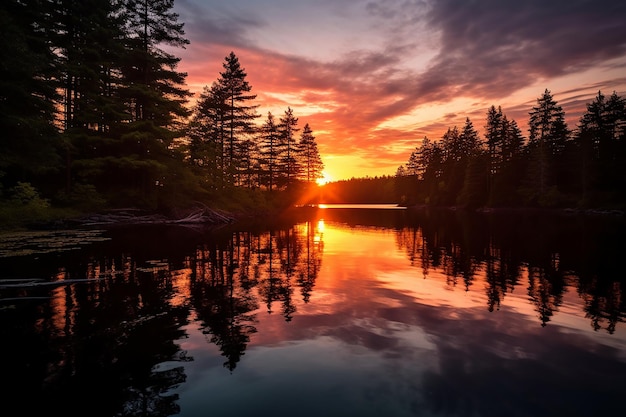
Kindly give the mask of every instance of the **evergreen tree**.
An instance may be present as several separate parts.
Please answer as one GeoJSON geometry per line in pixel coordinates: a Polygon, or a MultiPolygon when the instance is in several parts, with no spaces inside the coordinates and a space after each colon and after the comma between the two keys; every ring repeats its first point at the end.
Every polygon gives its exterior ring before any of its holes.
{"type": "Polygon", "coordinates": [[[259,149],[261,169],[262,169],[262,185],[266,186],[269,191],[272,191],[276,185],[276,179],[278,172],[278,166],[281,154],[280,149],[280,133],[274,117],[272,113],[268,112],[267,118],[261,129],[261,139],[259,149]]]}
{"type": "Polygon", "coordinates": [[[186,74],[176,70],[181,59],[164,50],[164,46],[184,48],[189,42],[184,36],[183,24],[178,22],[178,15],[172,11],[173,0],[126,0],[122,11],[126,23],[125,32],[126,51],[121,72],[123,83],[121,94],[127,107],[131,122],[120,125],[122,158],[117,168],[135,181],[129,185],[141,193],[132,192],[129,197],[133,199],[140,198],[148,205],[156,205],[158,195],[172,195],[183,190],[183,186],[172,173],[177,169],[183,156],[173,147],[175,139],[184,135],[183,121],[189,115],[185,106],[189,93],[185,86],[186,74]]]}
{"type": "MultiPolygon", "coordinates": [[[[127,61],[123,70],[126,88],[125,92],[133,121],[150,122],[157,128],[172,126],[181,118],[188,115],[184,106],[190,93],[184,86],[186,74],[176,70],[181,59],[164,50],[162,46],[179,47],[184,48],[189,42],[184,36],[183,23],[178,22],[178,15],[170,10],[173,8],[173,0],[126,0],[124,13],[127,25],[127,61]]],[[[163,132],[166,139],[173,139],[172,132],[163,132]]]]}
{"type": "Polygon", "coordinates": [[[471,208],[483,206],[488,202],[489,186],[490,159],[488,151],[480,149],[469,159],[466,167],[465,178],[462,189],[459,195],[457,202],[462,205],[471,208]]]}
{"type": "Polygon", "coordinates": [[[537,105],[531,109],[529,123],[529,141],[528,146],[531,160],[529,170],[529,176],[526,191],[528,200],[536,202],[540,205],[554,205],[558,199],[556,184],[562,179],[566,168],[562,156],[565,150],[569,134],[563,110],[552,97],[550,91],[546,89],[543,95],[537,99],[537,105]]]}
{"type": "Polygon", "coordinates": [[[324,165],[319,153],[315,137],[308,123],[304,127],[300,137],[299,148],[299,152],[301,160],[302,169],[300,173],[300,178],[307,183],[312,183],[323,177],[323,173],[324,165]]]}
{"type": "Polygon", "coordinates": [[[219,188],[223,188],[225,171],[224,148],[226,128],[227,107],[225,103],[225,95],[219,84],[215,82],[209,87],[205,86],[199,97],[193,110],[189,126],[189,158],[194,166],[201,168],[200,175],[205,176],[207,181],[219,188]]]}
{"type": "Polygon", "coordinates": [[[608,100],[600,91],[595,99],[587,105],[587,109],[580,121],[577,138],[580,166],[582,198],[584,206],[588,204],[590,197],[599,202],[618,201],[624,198],[624,193],[620,191],[626,186],[626,170],[623,162],[626,157],[626,101],[614,92],[608,100]],[[596,191],[592,197],[588,193],[592,190],[596,191]]]}
{"type": "Polygon", "coordinates": [[[280,119],[279,124],[279,130],[284,150],[285,150],[281,164],[284,171],[283,175],[284,175],[287,186],[291,185],[292,180],[297,179],[299,168],[298,163],[296,142],[295,133],[300,130],[297,128],[298,120],[293,114],[293,110],[289,107],[288,108],[280,119]]]}
{"type": "Polygon", "coordinates": [[[406,165],[406,169],[407,175],[412,175],[417,177],[417,179],[423,179],[425,172],[430,162],[431,153],[432,145],[431,141],[426,137],[424,137],[420,146],[416,147],[414,151],[411,154],[408,160],[406,165]]]}
{"type": "Polygon", "coordinates": [[[250,139],[245,139],[239,143],[236,156],[238,161],[239,169],[240,185],[244,186],[251,189],[259,185],[259,175],[260,171],[259,156],[259,151],[258,144],[254,141],[250,139]]]}
{"type": "Polygon", "coordinates": [[[480,138],[471,121],[468,116],[462,131],[459,138],[461,151],[461,155],[465,157],[469,157],[480,150],[481,146],[480,138]]]}
{"type": "Polygon", "coordinates": [[[503,132],[503,114],[500,105],[497,109],[492,105],[487,114],[487,122],[485,126],[485,136],[490,162],[490,175],[493,176],[498,172],[502,154],[503,132]]]}
{"type": "Polygon", "coordinates": [[[440,141],[443,152],[443,164],[442,169],[444,173],[442,177],[444,181],[439,190],[440,198],[440,204],[455,204],[457,197],[460,192],[463,185],[467,158],[466,157],[464,147],[461,141],[461,136],[458,129],[455,125],[454,128],[449,128],[440,141]]]}
{"type": "Polygon", "coordinates": [[[226,133],[227,133],[225,147],[225,166],[231,180],[234,184],[237,171],[235,155],[237,151],[238,141],[243,141],[245,137],[254,133],[254,129],[253,120],[259,116],[254,110],[259,106],[247,104],[256,98],[256,95],[250,93],[252,88],[246,79],[247,74],[240,64],[237,56],[232,51],[225,59],[223,65],[224,71],[220,73],[220,77],[218,83],[224,96],[226,133]]]}
{"type": "Polygon", "coordinates": [[[4,30],[0,42],[0,128],[2,132],[0,159],[0,197],[4,188],[11,188],[19,182],[28,182],[42,184],[58,166],[59,160],[55,147],[57,130],[54,125],[55,115],[54,102],[56,98],[56,85],[53,80],[57,58],[51,51],[49,44],[51,33],[48,2],[32,0],[23,1],[5,0],[0,6],[0,24],[4,30]]]}
{"type": "Polygon", "coordinates": [[[120,156],[119,127],[130,119],[119,93],[122,84],[121,75],[122,60],[125,52],[122,9],[120,3],[103,0],[59,0],[56,4],[55,15],[57,24],[54,39],[60,59],[59,65],[62,96],[63,143],[66,151],[66,178],[65,185],[66,197],[76,193],[78,188],[95,186],[102,190],[111,190],[112,195],[128,179],[116,177],[116,156],[120,156]]]}

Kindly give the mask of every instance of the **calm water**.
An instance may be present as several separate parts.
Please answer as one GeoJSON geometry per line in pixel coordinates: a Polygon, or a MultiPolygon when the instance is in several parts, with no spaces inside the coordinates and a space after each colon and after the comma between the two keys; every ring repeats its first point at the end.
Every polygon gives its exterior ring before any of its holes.
{"type": "Polygon", "coordinates": [[[38,233],[3,236],[0,242],[0,357],[3,380],[0,415],[171,416],[621,416],[626,382],[625,224],[622,218],[508,214],[472,215],[463,212],[336,208],[303,210],[284,218],[205,231],[183,228],[148,227],[38,233]]]}

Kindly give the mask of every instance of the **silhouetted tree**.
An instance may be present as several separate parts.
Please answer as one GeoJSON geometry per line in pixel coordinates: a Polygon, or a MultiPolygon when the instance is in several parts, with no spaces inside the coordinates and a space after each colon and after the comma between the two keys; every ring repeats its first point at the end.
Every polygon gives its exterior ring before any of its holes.
{"type": "Polygon", "coordinates": [[[528,145],[530,160],[528,181],[525,188],[526,197],[529,202],[535,202],[542,206],[554,205],[558,200],[558,191],[557,184],[564,167],[562,158],[569,135],[569,131],[566,124],[563,110],[552,97],[550,91],[546,89],[542,97],[537,99],[537,104],[530,113],[529,126],[529,141],[528,145]]]}
{"type": "Polygon", "coordinates": [[[298,152],[302,168],[300,172],[300,179],[308,183],[313,183],[318,179],[323,177],[324,164],[321,158],[313,132],[308,123],[303,128],[298,145],[298,152]]]}
{"type": "Polygon", "coordinates": [[[205,86],[199,97],[193,110],[188,129],[189,145],[189,157],[193,166],[198,167],[200,174],[207,183],[208,187],[224,188],[224,145],[226,124],[225,123],[226,113],[225,96],[219,85],[214,82],[211,87],[205,86]]]}
{"type": "Polygon", "coordinates": [[[620,97],[614,92],[608,100],[600,91],[595,99],[587,105],[587,109],[581,118],[576,139],[580,155],[578,159],[580,165],[582,198],[584,206],[588,204],[592,197],[594,201],[623,202],[625,195],[623,191],[626,184],[626,170],[623,163],[626,158],[626,100],[620,97]],[[588,195],[593,189],[593,196],[588,195]]]}
{"type": "Polygon", "coordinates": [[[296,127],[298,123],[298,118],[295,117],[292,110],[289,106],[283,116],[279,119],[278,128],[280,134],[281,146],[283,150],[280,161],[282,182],[283,180],[286,186],[291,185],[292,181],[296,179],[301,168],[298,163],[295,133],[300,130],[296,127]]]}
{"type": "Polygon", "coordinates": [[[239,142],[244,140],[245,137],[254,133],[254,129],[253,120],[259,116],[254,110],[259,106],[248,104],[257,97],[250,93],[252,89],[246,78],[247,74],[244,68],[242,68],[238,58],[233,51],[225,58],[223,65],[224,71],[220,73],[220,77],[217,82],[223,94],[225,109],[226,136],[225,149],[225,168],[232,183],[235,184],[238,169],[236,155],[239,142]]]}
{"type": "Polygon", "coordinates": [[[268,112],[267,118],[260,130],[261,134],[261,141],[259,147],[262,175],[262,184],[267,187],[269,191],[272,191],[276,185],[276,179],[279,171],[278,166],[281,153],[280,140],[280,134],[272,112],[268,112]]]}
{"type": "Polygon", "coordinates": [[[55,67],[58,62],[58,56],[54,55],[48,45],[51,37],[50,4],[45,1],[28,1],[6,0],[0,6],[0,22],[3,32],[0,42],[0,126],[2,133],[0,159],[0,197],[4,190],[14,186],[19,182],[31,182],[37,185],[57,169],[60,161],[55,148],[57,137],[57,130],[54,125],[55,117],[54,103],[56,99],[55,67]]]}

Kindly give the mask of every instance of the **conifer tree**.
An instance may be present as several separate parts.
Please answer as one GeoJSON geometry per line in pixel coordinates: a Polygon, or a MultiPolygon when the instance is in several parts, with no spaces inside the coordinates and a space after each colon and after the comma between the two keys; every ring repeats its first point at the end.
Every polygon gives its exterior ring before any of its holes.
{"type": "Polygon", "coordinates": [[[209,181],[219,188],[223,188],[225,171],[224,147],[226,132],[227,107],[225,103],[225,94],[218,83],[214,82],[211,87],[205,86],[199,97],[193,110],[190,122],[188,135],[190,140],[189,147],[189,157],[193,165],[201,168],[200,175],[205,177],[209,181]]]}
{"type": "Polygon", "coordinates": [[[501,158],[503,138],[503,115],[501,107],[496,108],[492,105],[487,113],[487,123],[485,127],[485,137],[488,150],[488,154],[490,159],[490,172],[491,176],[495,175],[498,171],[501,158]]]}
{"type": "Polygon", "coordinates": [[[299,152],[301,160],[302,169],[300,175],[303,180],[308,183],[312,183],[323,177],[323,173],[324,165],[319,153],[317,144],[313,135],[313,132],[308,123],[304,127],[301,134],[299,145],[299,152]]]}
{"type": "Polygon", "coordinates": [[[470,119],[467,117],[463,128],[460,134],[459,141],[460,139],[461,154],[466,157],[469,157],[480,149],[481,145],[479,136],[470,119]]]}
{"type": "Polygon", "coordinates": [[[66,197],[75,192],[77,187],[95,187],[101,190],[115,189],[128,180],[117,177],[116,160],[112,155],[119,156],[119,127],[129,120],[129,115],[120,94],[122,84],[121,69],[125,52],[124,18],[121,3],[104,0],[59,0],[55,5],[54,14],[56,22],[54,41],[60,59],[59,76],[62,98],[61,104],[62,114],[63,143],[66,153],[66,197]]]}
{"type": "Polygon", "coordinates": [[[592,102],[587,105],[587,109],[581,118],[577,136],[578,160],[580,165],[581,185],[583,204],[588,205],[590,196],[588,194],[591,189],[597,192],[593,196],[594,201],[600,201],[608,199],[617,201],[623,198],[626,193],[622,191],[626,186],[626,169],[623,162],[626,158],[626,100],[618,96],[615,92],[607,99],[600,91],[598,94],[592,102]]]}
{"type": "Polygon", "coordinates": [[[279,128],[284,154],[281,163],[283,171],[283,176],[285,177],[286,185],[289,186],[297,177],[299,169],[298,163],[296,141],[295,134],[300,130],[296,127],[299,119],[294,116],[293,111],[289,106],[279,121],[279,128]]]}
{"type": "Polygon", "coordinates": [[[225,110],[225,129],[227,134],[225,146],[225,167],[232,182],[234,183],[238,168],[236,162],[235,156],[237,152],[238,142],[253,134],[255,130],[253,122],[255,118],[259,117],[255,110],[259,106],[248,104],[257,97],[250,93],[252,88],[246,79],[247,75],[244,68],[241,67],[239,60],[235,53],[231,52],[225,59],[223,65],[224,71],[220,73],[220,77],[218,81],[219,87],[223,93],[225,110]]]}
{"type": "MultiPolygon", "coordinates": [[[[174,0],[126,0],[124,14],[126,19],[127,51],[126,64],[123,69],[126,87],[125,91],[133,121],[151,122],[157,128],[172,126],[178,119],[187,115],[185,104],[190,94],[185,86],[186,73],[178,72],[177,69],[180,59],[162,48],[166,46],[184,48],[189,42],[184,36],[183,23],[178,23],[178,15],[172,11],[174,0]]],[[[172,132],[168,133],[168,139],[172,139],[172,132]]]]}
{"type": "Polygon", "coordinates": [[[261,184],[265,186],[271,192],[276,185],[276,179],[279,171],[278,167],[280,156],[280,133],[274,117],[272,113],[268,112],[266,120],[260,130],[261,134],[259,149],[260,163],[262,171],[262,179],[261,184]]]}
{"type": "Polygon", "coordinates": [[[48,2],[33,0],[20,1],[14,0],[4,0],[0,6],[0,23],[3,33],[0,39],[0,129],[2,133],[0,141],[0,198],[4,189],[12,187],[18,182],[40,182],[57,168],[60,161],[55,146],[57,130],[54,125],[55,117],[56,84],[54,78],[57,58],[51,51],[49,44],[51,33],[50,11],[48,2]]]}
{"type": "Polygon", "coordinates": [[[167,187],[160,195],[171,195],[176,191],[181,191],[181,184],[176,184],[176,179],[172,174],[182,157],[173,146],[174,140],[184,135],[183,123],[189,112],[185,105],[190,94],[185,85],[186,74],[177,70],[180,59],[164,49],[165,46],[183,48],[190,42],[184,37],[183,23],[178,22],[178,15],[172,11],[174,0],[125,0],[122,12],[126,23],[125,30],[126,47],[121,71],[123,86],[121,93],[130,115],[130,122],[119,126],[122,141],[121,148],[124,156],[122,169],[126,172],[131,172],[135,188],[140,192],[139,197],[143,198],[146,204],[155,204],[160,188],[167,187]]]}
{"type": "Polygon", "coordinates": [[[540,205],[554,205],[557,199],[557,182],[564,177],[560,174],[565,170],[562,158],[569,135],[564,113],[562,109],[553,98],[548,88],[541,97],[537,99],[537,105],[531,109],[529,121],[529,140],[528,147],[530,154],[529,176],[527,186],[527,198],[535,201],[540,205]]]}

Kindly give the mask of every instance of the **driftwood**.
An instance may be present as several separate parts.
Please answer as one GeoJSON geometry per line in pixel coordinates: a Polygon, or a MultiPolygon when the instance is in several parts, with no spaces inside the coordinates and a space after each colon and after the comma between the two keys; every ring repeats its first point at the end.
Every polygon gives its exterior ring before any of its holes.
{"type": "Polygon", "coordinates": [[[79,220],[79,223],[85,226],[108,225],[125,225],[148,224],[164,224],[193,225],[216,224],[224,224],[231,223],[236,219],[204,206],[203,208],[188,212],[181,216],[166,216],[162,214],[142,214],[142,212],[134,209],[124,209],[112,210],[106,213],[93,214],[79,220]]]}
{"type": "Polygon", "coordinates": [[[4,283],[0,283],[0,289],[22,288],[45,287],[52,287],[59,286],[70,285],[78,283],[93,283],[101,281],[106,278],[89,278],[87,279],[75,279],[52,281],[46,281],[42,282],[33,280],[15,280],[15,283],[9,283],[5,281],[4,283]]]}

